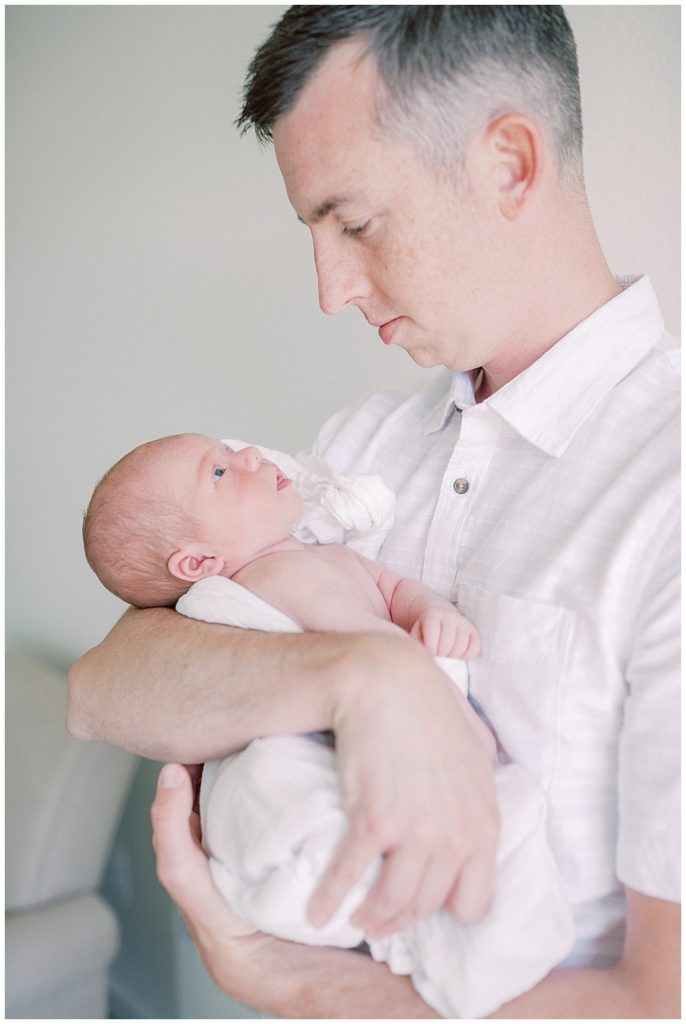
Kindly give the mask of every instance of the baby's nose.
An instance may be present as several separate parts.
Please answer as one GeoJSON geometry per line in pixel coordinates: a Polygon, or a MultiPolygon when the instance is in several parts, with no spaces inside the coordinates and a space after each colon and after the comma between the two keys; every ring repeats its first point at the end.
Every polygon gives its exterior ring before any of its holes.
{"type": "Polygon", "coordinates": [[[247,447],[236,453],[234,457],[240,466],[250,471],[257,471],[263,460],[260,451],[255,447],[247,447]]]}

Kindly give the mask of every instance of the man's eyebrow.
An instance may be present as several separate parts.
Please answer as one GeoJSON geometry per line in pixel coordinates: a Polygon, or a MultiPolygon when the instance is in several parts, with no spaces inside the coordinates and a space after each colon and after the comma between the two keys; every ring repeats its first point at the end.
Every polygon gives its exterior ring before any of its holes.
{"type": "Polygon", "coordinates": [[[302,223],[318,223],[331,213],[350,201],[347,197],[331,197],[318,206],[313,212],[309,221],[304,220],[298,213],[298,220],[302,223]]]}

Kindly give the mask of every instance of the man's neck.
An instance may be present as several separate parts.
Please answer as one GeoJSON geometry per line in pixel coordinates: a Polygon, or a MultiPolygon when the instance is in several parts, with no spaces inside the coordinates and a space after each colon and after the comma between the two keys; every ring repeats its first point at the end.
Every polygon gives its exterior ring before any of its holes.
{"type": "Polygon", "coordinates": [[[593,313],[618,295],[621,291],[608,266],[591,226],[590,234],[578,248],[568,247],[567,252],[550,253],[548,267],[543,262],[537,277],[536,297],[529,301],[529,308],[521,310],[522,316],[513,316],[513,324],[521,325],[506,341],[498,358],[491,360],[475,378],[475,395],[477,403],[485,400],[535,362],[547,351],[593,313]]]}

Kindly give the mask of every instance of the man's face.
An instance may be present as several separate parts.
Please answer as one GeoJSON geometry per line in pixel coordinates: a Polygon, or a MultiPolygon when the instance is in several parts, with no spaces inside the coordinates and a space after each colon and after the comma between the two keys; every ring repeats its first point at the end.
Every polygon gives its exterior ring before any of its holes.
{"type": "Polygon", "coordinates": [[[274,464],[263,458],[256,448],[246,448],[237,453],[220,442],[199,435],[189,434],[169,441],[158,455],[155,472],[150,475],[160,479],[174,500],[197,526],[197,535],[191,539],[206,546],[205,554],[222,556],[232,561],[247,562],[265,549],[287,538],[302,510],[302,502],[290,482],[274,464]]]}
{"type": "Polygon", "coordinates": [[[494,219],[462,170],[442,175],[427,166],[412,147],[381,134],[376,121],[377,74],[371,59],[360,61],[358,44],[348,42],[333,49],[304,89],[292,110],[275,124],[274,137],[276,155],[292,206],[312,232],[321,309],[332,315],[350,304],[357,306],[385,343],[402,346],[421,366],[443,364],[459,371],[482,366],[489,354],[490,336],[489,319],[495,310],[492,253],[498,248],[492,235],[494,219]]]}

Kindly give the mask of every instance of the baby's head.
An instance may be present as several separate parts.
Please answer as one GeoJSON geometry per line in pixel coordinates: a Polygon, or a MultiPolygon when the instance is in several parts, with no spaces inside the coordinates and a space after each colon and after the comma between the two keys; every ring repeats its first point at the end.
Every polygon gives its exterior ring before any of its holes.
{"type": "Polygon", "coordinates": [[[130,452],[114,465],[97,485],[84,518],[83,537],[87,560],[103,584],[120,598],[139,607],[173,605],[192,583],[212,575],[233,576],[241,567],[288,537],[302,509],[302,503],[288,479],[254,447],[235,452],[222,443],[197,434],[183,434],[148,442],[130,452]]]}

